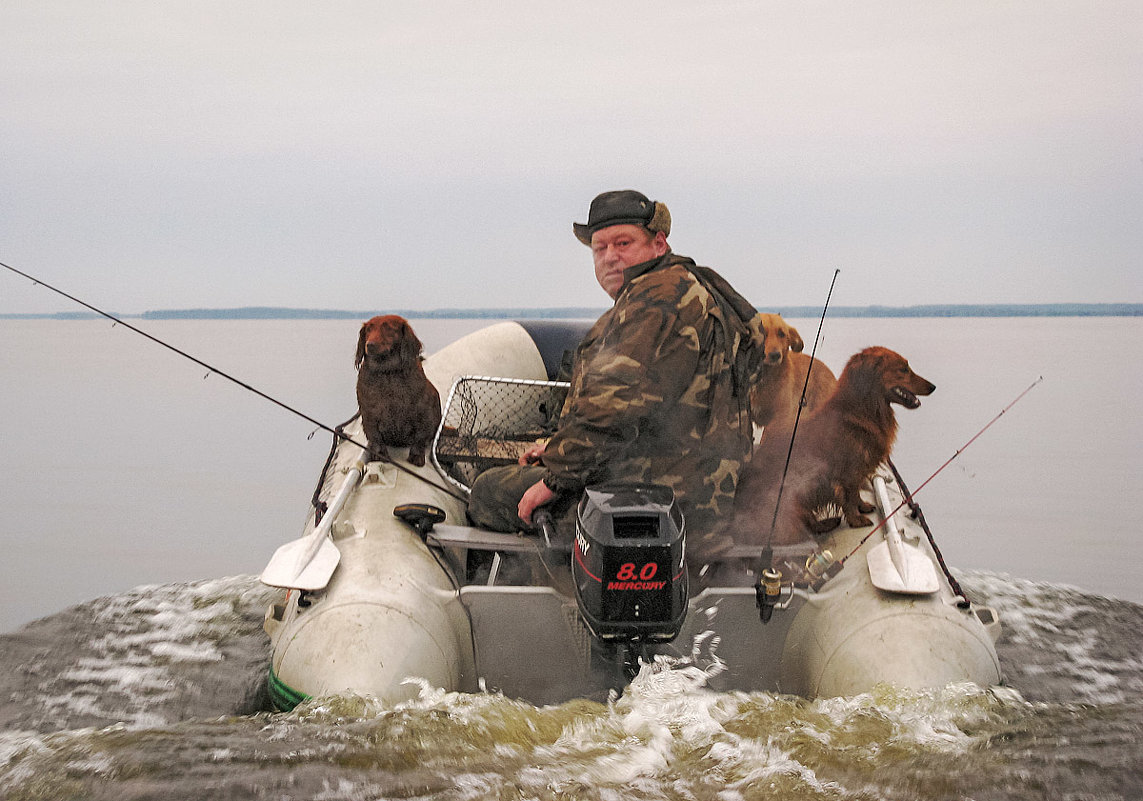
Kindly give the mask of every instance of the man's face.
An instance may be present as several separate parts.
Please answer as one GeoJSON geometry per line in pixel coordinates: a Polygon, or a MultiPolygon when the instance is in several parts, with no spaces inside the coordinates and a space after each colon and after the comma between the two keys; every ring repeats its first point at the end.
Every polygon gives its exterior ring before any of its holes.
{"type": "Polygon", "coordinates": [[[592,235],[591,244],[596,277],[600,285],[613,300],[617,298],[623,282],[623,273],[626,268],[661,256],[667,252],[666,237],[661,233],[651,234],[644,228],[631,224],[621,224],[600,229],[592,235]]]}

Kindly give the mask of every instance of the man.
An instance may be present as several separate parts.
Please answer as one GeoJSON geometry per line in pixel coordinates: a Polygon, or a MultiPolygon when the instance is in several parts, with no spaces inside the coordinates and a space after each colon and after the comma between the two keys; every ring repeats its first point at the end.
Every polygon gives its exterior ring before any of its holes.
{"type": "Polygon", "coordinates": [[[577,238],[592,249],[596,278],[615,305],[596,322],[577,349],[569,393],[556,431],[547,444],[529,450],[518,465],[488,470],[473,483],[469,514],[478,525],[510,532],[531,524],[535,510],[548,505],[557,517],[575,506],[586,486],[619,481],[662,484],[673,488],[685,517],[692,566],[714,559],[733,544],[717,523],[731,512],[739,468],[752,443],[747,401],[751,367],[744,368],[750,346],[759,333],[756,310],[715,273],[671,252],[667,240],[671,223],[667,207],[633,190],[606,192],[592,200],[587,224],[572,224],[577,238]]]}

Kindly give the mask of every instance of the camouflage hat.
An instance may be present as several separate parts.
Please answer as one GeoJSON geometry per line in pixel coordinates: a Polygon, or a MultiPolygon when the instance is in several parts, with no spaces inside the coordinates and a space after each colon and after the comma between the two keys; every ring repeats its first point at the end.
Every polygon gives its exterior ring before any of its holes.
{"type": "Polygon", "coordinates": [[[642,226],[653,232],[661,232],[669,236],[671,225],[670,213],[664,203],[650,201],[644,194],[631,190],[606,191],[594,198],[590,206],[587,224],[573,223],[573,230],[577,239],[590,247],[592,235],[598,230],[615,225],[630,224],[642,226]]]}

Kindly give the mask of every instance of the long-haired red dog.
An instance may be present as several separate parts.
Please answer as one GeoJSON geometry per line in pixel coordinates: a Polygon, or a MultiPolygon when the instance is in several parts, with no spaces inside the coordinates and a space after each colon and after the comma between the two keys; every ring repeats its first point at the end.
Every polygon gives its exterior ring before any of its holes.
{"type": "MultiPolygon", "coordinates": [[[[936,386],[913,371],[904,357],[884,347],[870,347],[852,356],[840,376],[836,390],[822,406],[799,423],[774,534],[774,544],[787,544],[807,539],[807,533],[822,534],[839,526],[842,516],[851,528],[872,524],[867,514],[875,508],[860,497],[860,490],[879,465],[889,457],[896,436],[897,424],[892,403],[914,410],[921,404],[917,397],[931,394],[936,386]]],[[[767,428],[740,478],[735,501],[734,529],[740,542],[753,545],[766,538],[772,521],[790,443],[792,423],[767,428]]]]}
{"type": "Polygon", "coordinates": [[[371,454],[375,459],[388,460],[388,447],[409,447],[408,461],[417,466],[424,466],[426,451],[441,420],[439,393],[425,375],[421,362],[422,344],[406,320],[398,315],[375,316],[361,326],[355,359],[358,375],[356,390],[363,428],[371,454]]]}

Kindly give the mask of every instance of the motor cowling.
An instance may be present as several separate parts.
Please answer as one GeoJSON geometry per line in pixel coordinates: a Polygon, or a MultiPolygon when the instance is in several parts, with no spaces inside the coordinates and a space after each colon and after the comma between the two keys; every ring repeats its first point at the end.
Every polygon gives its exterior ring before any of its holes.
{"type": "Polygon", "coordinates": [[[685,563],[685,521],[670,487],[645,484],[602,485],[587,489],[577,508],[575,542],[573,547],[572,570],[579,612],[593,635],[604,641],[640,641],[669,642],[679,634],[687,611],[688,585],[685,563]]]}

